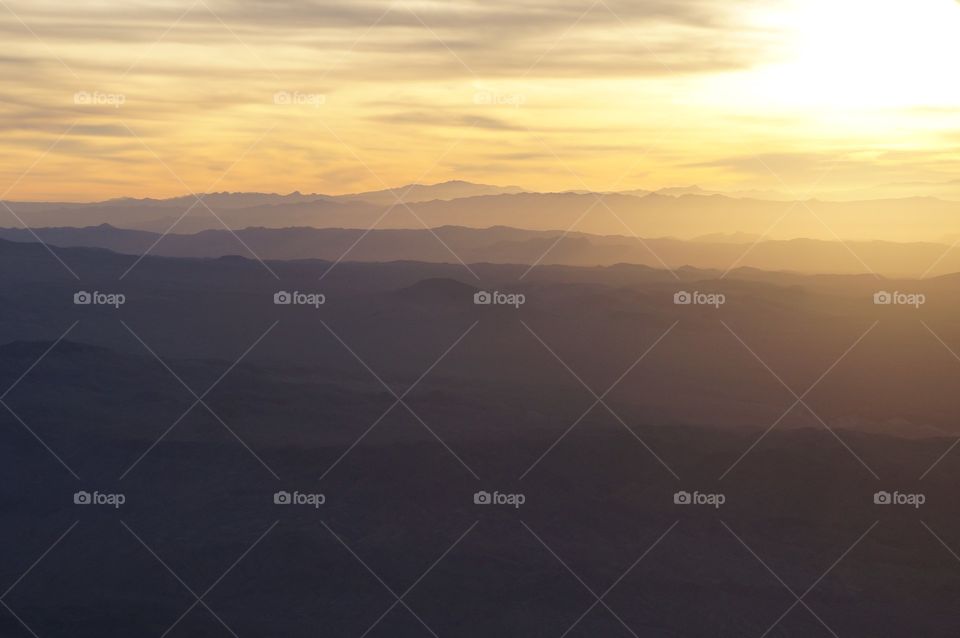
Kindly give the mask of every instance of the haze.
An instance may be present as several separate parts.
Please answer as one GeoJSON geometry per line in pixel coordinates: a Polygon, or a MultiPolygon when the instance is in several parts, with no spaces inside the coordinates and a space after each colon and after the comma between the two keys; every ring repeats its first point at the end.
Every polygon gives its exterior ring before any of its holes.
{"type": "Polygon", "coordinates": [[[811,0],[727,3],[716,0],[555,2],[493,0],[304,2],[201,0],[190,2],[84,2],[5,0],[0,7],[0,30],[5,43],[0,84],[0,178],[7,200],[94,201],[123,196],[166,197],[210,190],[349,193],[414,182],[460,179],[546,191],[651,189],[696,183],[708,189],[777,191],[788,196],[869,197],[873,188],[898,184],[897,195],[932,195],[951,179],[957,157],[959,88],[950,78],[960,50],[960,6],[952,0],[921,0],[909,3],[811,0]]]}

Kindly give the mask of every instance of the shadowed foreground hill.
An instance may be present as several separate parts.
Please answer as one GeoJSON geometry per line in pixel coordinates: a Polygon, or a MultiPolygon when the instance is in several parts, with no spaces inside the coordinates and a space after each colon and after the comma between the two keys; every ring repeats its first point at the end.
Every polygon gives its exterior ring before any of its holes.
{"type": "Polygon", "coordinates": [[[2,524],[0,578],[16,585],[3,600],[16,613],[0,613],[0,634],[53,636],[246,635],[315,636],[318,627],[337,635],[486,637],[492,635],[716,637],[779,635],[953,636],[960,568],[939,540],[958,546],[960,521],[953,499],[960,457],[948,452],[955,438],[959,363],[941,343],[960,345],[958,278],[879,282],[870,276],[802,276],[741,269],[722,281],[717,271],[685,269],[675,274],[641,266],[536,268],[521,282],[524,266],[459,264],[286,262],[249,260],[146,258],[121,281],[134,257],[93,249],[56,250],[81,279],[76,280],[40,245],[0,241],[0,388],[10,388],[0,412],[0,513],[2,524]],[[927,294],[921,308],[872,305],[877,286],[927,294]],[[923,508],[874,505],[876,490],[924,493],[923,508]],[[124,495],[122,507],[73,505],[77,490],[124,495]],[[473,305],[479,290],[525,294],[523,306],[473,305]],[[724,495],[722,507],[674,505],[677,490],[724,495]],[[673,304],[680,290],[726,295],[721,307],[673,304]],[[80,290],[127,296],[122,306],[73,305],[80,290]],[[478,490],[524,495],[521,507],[474,504],[478,490]],[[273,304],[280,291],[326,294],[322,306],[273,304]],[[276,492],[324,495],[323,506],[275,505],[276,492]],[[815,616],[798,604],[779,580],[801,593],[815,616]],[[207,593],[197,606],[188,589],[207,593]],[[587,590],[606,592],[603,606],[587,590]]]}
{"type": "MultiPolygon", "coordinates": [[[[113,349],[138,352],[143,348],[123,327],[121,320],[172,357],[231,360],[276,320],[280,325],[265,347],[249,354],[250,361],[312,366],[334,376],[356,368],[357,359],[335,341],[329,327],[382,374],[411,382],[475,321],[480,323],[448,363],[451,373],[466,383],[500,384],[503,388],[537,386],[546,392],[573,379],[535,337],[547,344],[598,392],[610,384],[675,322],[675,328],[634,372],[623,379],[612,395],[669,422],[734,426],[771,424],[793,400],[776,376],[799,394],[857,343],[806,401],[835,427],[887,431],[911,437],[958,431],[954,418],[958,405],[951,389],[960,375],[960,365],[948,348],[960,349],[960,327],[953,313],[960,301],[960,278],[951,276],[921,281],[876,279],[872,276],[807,276],[740,269],[723,279],[718,271],[683,269],[674,274],[641,266],[590,268],[545,265],[528,272],[525,266],[481,264],[467,268],[458,264],[321,262],[309,261],[260,263],[236,257],[207,260],[146,257],[121,281],[135,257],[88,249],[57,249],[57,254],[80,276],[78,283],[40,245],[0,242],[0,260],[4,273],[0,299],[8,311],[1,323],[7,341],[38,339],[61,333],[74,320],[80,322],[72,336],[113,349]],[[120,308],[73,305],[77,290],[124,293],[127,303],[120,308]],[[326,295],[323,306],[275,306],[273,294],[282,290],[326,295]],[[474,292],[523,293],[526,303],[520,307],[474,305],[474,292]],[[883,290],[923,296],[923,305],[874,305],[874,293],[883,290]],[[721,306],[674,304],[677,291],[723,294],[721,306]]],[[[783,417],[783,427],[817,423],[802,409],[783,417]]]]}

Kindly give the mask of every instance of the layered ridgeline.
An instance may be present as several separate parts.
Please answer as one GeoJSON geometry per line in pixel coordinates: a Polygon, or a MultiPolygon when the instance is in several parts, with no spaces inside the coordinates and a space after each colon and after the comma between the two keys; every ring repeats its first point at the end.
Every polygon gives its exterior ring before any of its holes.
{"type": "MultiPolygon", "coordinates": [[[[744,192],[729,196],[692,187],[657,191],[532,193],[517,187],[501,187],[458,181],[339,196],[307,194],[218,193],[161,200],[124,199],[88,204],[8,202],[9,210],[0,207],[0,237],[13,241],[43,241],[53,246],[103,248],[123,253],[184,257],[217,257],[232,255],[283,260],[298,259],[496,263],[596,266],[629,263],[672,269],[687,266],[725,270],[739,266],[810,273],[877,273],[894,276],[929,276],[960,271],[960,252],[951,249],[960,239],[960,202],[932,197],[838,201],[792,201],[778,193],[744,192]]],[[[947,198],[955,193],[941,188],[938,193],[947,198]]]]}
{"type": "Polygon", "coordinates": [[[39,239],[53,247],[93,247],[131,255],[146,254],[173,257],[214,258],[234,255],[271,260],[309,259],[384,262],[407,260],[436,263],[492,263],[538,265],[606,266],[623,263],[673,269],[687,267],[727,270],[738,267],[805,273],[844,274],[869,273],[908,277],[935,276],[960,272],[960,248],[954,249],[953,242],[834,241],[819,239],[771,240],[748,234],[710,235],[687,240],[619,235],[603,236],[576,232],[527,230],[507,227],[475,228],[447,226],[430,229],[322,229],[303,227],[272,229],[209,230],[188,234],[174,233],[167,234],[104,225],[82,228],[0,229],[0,238],[18,242],[35,242],[39,239]]]}
{"type": "MultiPolygon", "coordinates": [[[[594,268],[543,265],[521,280],[527,266],[478,264],[474,276],[460,264],[324,262],[270,261],[277,279],[255,259],[146,257],[121,281],[136,256],[89,248],[54,249],[79,282],[39,243],[0,242],[0,387],[13,389],[3,399],[0,498],[4,505],[0,542],[40,557],[63,528],[81,522],[7,600],[40,636],[55,636],[65,625],[78,637],[158,635],[190,605],[189,595],[118,519],[192,584],[213,582],[267,530],[274,529],[214,590],[210,608],[252,635],[313,636],[318,625],[337,635],[360,635],[394,600],[355,558],[364,557],[386,583],[411,583],[459,538],[464,538],[411,594],[410,604],[441,636],[561,635],[592,602],[556,555],[590,583],[616,583],[608,604],[641,635],[761,636],[793,601],[782,587],[733,534],[770,560],[784,583],[810,583],[858,538],[859,542],[809,598],[838,635],[949,637],[942,620],[955,610],[960,577],[948,553],[915,519],[952,533],[960,526],[955,506],[960,365],[946,346],[960,349],[959,277],[879,282],[871,275],[809,276],[755,271],[663,270],[634,265],[594,268]],[[120,491],[128,501],[121,510],[73,505],[77,489],[120,491]],[[875,505],[876,492],[901,486],[926,496],[924,509],[875,505]],[[677,490],[720,491],[727,500],[722,509],[675,505],[677,490]],[[528,501],[522,509],[475,505],[477,489],[522,493],[528,501]],[[327,495],[323,508],[275,505],[278,489],[327,495]],[[880,287],[926,297],[922,306],[873,304],[880,287]],[[281,291],[326,295],[323,305],[274,303],[281,291]],[[523,305],[476,304],[480,292],[523,295],[523,305]],[[661,541],[627,578],[616,579],[662,536],[661,541]],[[723,304],[674,303],[696,293],[723,304]],[[89,293],[124,304],[75,303],[89,293]],[[901,605],[909,577],[912,606],[901,605]],[[37,515],[55,529],[37,532],[37,515]],[[477,591],[501,592],[491,602],[477,591]]],[[[583,618],[580,636],[627,635],[617,618],[601,609],[583,618]]],[[[817,636],[826,633],[813,615],[798,611],[784,617],[782,635],[817,636]]],[[[424,628],[400,609],[386,618],[378,635],[422,636],[424,628]]],[[[183,618],[181,636],[212,636],[222,629],[199,609],[183,618]]],[[[0,614],[0,636],[26,635],[12,614],[0,614]]],[[[6,569],[14,583],[30,557],[6,569]]]]}
{"type": "Polygon", "coordinates": [[[192,196],[163,200],[122,199],[88,204],[5,202],[13,212],[0,208],[0,226],[21,227],[21,221],[32,227],[82,227],[108,224],[120,228],[165,232],[171,228],[180,233],[211,229],[265,227],[416,229],[455,226],[478,228],[505,226],[530,230],[570,230],[599,235],[635,235],[647,238],[669,237],[691,239],[706,235],[739,233],[772,239],[875,240],[906,242],[951,242],[960,236],[960,202],[932,197],[843,201],[782,201],[777,194],[749,193],[739,197],[716,194],[695,188],[603,194],[586,192],[541,193],[525,192],[518,188],[450,182],[431,186],[413,185],[386,191],[338,196],[293,194],[219,193],[204,195],[202,203],[192,196]]]}
{"type": "MultiPolygon", "coordinates": [[[[75,319],[82,321],[72,338],[110,349],[139,353],[141,346],[121,327],[120,319],[149,335],[149,342],[176,357],[229,360],[276,319],[284,329],[271,337],[269,347],[250,354],[249,362],[317,368],[314,378],[333,382],[364,373],[350,353],[333,347],[321,319],[359,347],[377,371],[403,378],[420,374],[444,338],[448,345],[475,320],[482,320],[477,334],[442,369],[456,387],[496,388],[507,396],[545,396],[571,379],[520,323],[521,319],[543,336],[580,375],[605,389],[672,323],[680,321],[674,333],[650,355],[649,366],[621,381],[616,398],[658,423],[768,427],[792,401],[790,396],[727,329],[737,332],[788,384],[806,387],[872,326],[879,322],[810,400],[822,418],[836,427],[923,437],[958,433],[956,385],[960,364],[922,322],[953,348],[960,348],[960,327],[954,317],[960,301],[960,274],[922,280],[879,280],[870,275],[804,275],[737,269],[724,278],[722,271],[685,268],[675,272],[633,265],[592,268],[541,265],[524,277],[526,265],[472,265],[476,277],[462,265],[418,262],[368,263],[307,260],[268,262],[272,273],[255,260],[239,258],[201,259],[147,257],[123,278],[137,257],[87,248],[57,249],[58,256],[79,276],[78,282],[41,245],[0,241],[0,304],[10,310],[2,319],[4,342],[29,341],[60,334],[75,319]],[[326,295],[321,308],[275,305],[274,295],[281,290],[326,295]],[[521,307],[475,305],[474,295],[482,291],[525,295],[521,307]],[[124,306],[74,304],[77,291],[126,295],[124,306]],[[680,292],[724,295],[722,305],[676,304],[680,292]],[[921,305],[874,303],[879,291],[923,296],[921,305]]],[[[785,418],[783,427],[819,424],[801,410],[785,418]]]]}

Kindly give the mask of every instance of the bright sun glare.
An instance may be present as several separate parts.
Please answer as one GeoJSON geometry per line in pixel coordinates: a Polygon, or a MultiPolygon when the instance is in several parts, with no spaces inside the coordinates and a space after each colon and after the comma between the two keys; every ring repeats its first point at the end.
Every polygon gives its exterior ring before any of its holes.
{"type": "Polygon", "coordinates": [[[843,109],[881,109],[917,106],[946,106],[960,104],[960,85],[955,80],[956,63],[960,58],[960,4],[955,0],[798,0],[784,19],[784,25],[793,35],[787,46],[787,59],[764,70],[754,84],[755,90],[772,102],[787,105],[843,109]]]}

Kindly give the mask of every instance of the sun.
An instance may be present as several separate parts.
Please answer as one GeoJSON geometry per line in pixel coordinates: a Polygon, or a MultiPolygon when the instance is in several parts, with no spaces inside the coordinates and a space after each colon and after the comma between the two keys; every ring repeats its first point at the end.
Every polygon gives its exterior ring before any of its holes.
{"type": "Polygon", "coordinates": [[[787,4],[770,6],[759,20],[760,27],[777,34],[777,43],[765,60],[758,60],[751,70],[718,80],[715,96],[727,103],[749,107],[791,110],[817,115],[845,112],[875,112],[922,107],[960,107],[960,83],[955,82],[956,64],[960,57],[960,2],[954,0],[787,0],[787,4]]]}
{"type": "Polygon", "coordinates": [[[951,0],[799,0],[787,17],[793,35],[788,59],[772,71],[780,76],[771,85],[797,103],[839,108],[899,108],[917,106],[946,106],[960,104],[960,85],[955,80],[956,64],[960,57],[960,4],[951,0]]]}

